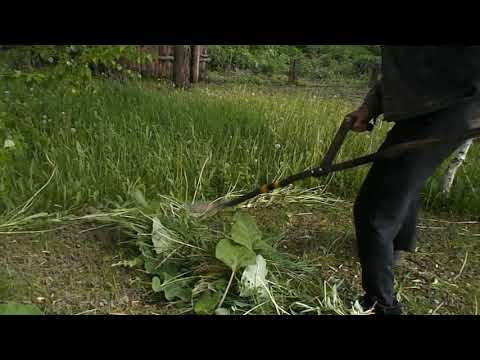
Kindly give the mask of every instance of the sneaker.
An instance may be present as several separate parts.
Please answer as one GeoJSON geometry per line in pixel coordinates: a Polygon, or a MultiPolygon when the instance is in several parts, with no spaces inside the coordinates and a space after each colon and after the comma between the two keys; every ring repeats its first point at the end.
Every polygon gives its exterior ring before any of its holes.
{"type": "Polygon", "coordinates": [[[386,306],[366,296],[362,296],[359,300],[361,306],[364,311],[368,311],[373,308],[373,314],[376,315],[383,316],[398,315],[402,315],[402,308],[400,303],[395,299],[393,306],[386,306]]]}

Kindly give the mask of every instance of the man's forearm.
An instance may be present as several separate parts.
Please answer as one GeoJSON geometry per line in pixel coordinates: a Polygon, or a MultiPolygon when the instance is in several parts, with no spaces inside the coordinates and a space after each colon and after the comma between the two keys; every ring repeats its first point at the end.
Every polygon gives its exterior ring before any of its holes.
{"type": "Polygon", "coordinates": [[[383,113],[382,94],[382,83],[380,79],[370,90],[363,101],[363,105],[366,105],[368,109],[370,119],[376,119],[379,115],[383,113]]]}

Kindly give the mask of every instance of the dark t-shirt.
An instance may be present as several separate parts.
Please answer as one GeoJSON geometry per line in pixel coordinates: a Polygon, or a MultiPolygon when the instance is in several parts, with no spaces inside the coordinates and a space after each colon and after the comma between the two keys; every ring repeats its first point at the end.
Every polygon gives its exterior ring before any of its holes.
{"type": "Polygon", "coordinates": [[[382,46],[382,79],[371,89],[364,102],[369,106],[371,115],[375,118],[383,112],[386,121],[397,121],[433,112],[450,106],[464,99],[476,96],[480,89],[480,46],[382,46]]]}

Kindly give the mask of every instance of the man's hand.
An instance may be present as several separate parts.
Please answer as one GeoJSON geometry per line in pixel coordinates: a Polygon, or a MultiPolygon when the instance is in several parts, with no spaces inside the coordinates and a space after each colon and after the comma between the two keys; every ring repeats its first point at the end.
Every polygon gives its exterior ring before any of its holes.
{"type": "Polygon", "coordinates": [[[348,115],[347,116],[354,118],[354,122],[352,127],[352,131],[357,132],[362,132],[373,129],[370,123],[369,122],[370,119],[368,107],[366,105],[362,105],[356,110],[348,115]]]}

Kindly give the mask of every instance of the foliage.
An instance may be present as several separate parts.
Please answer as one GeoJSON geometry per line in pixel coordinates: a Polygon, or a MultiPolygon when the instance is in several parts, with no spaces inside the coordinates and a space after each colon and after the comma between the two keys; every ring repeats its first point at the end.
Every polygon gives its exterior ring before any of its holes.
{"type": "MultiPolygon", "coordinates": [[[[180,301],[187,305],[193,302],[193,310],[198,314],[213,314],[216,309],[221,307],[224,298],[232,287],[240,289],[240,285],[232,285],[235,273],[249,265],[254,265],[259,251],[265,253],[266,246],[260,247],[264,250],[259,250],[258,244],[263,242],[261,233],[252,217],[243,213],[237,213],[234,217],[230,237],[220,240],[213,249],[209,243],[199,244],[195,241],[195,246],[188,256],[184,253],[184,257],[173,259],[168,255],[172,253],[172,248],[174,253],[183,252],[177,245],[189,243],[193,245],[192,238],[183,238],[181,230],[175,234],[171,233],[170,240],[172,247],[156,255],[147,248],[148,243],[141,243],[142,252],[145,262],[145,270],[152,275],[152,288],[155,293],[163,293],[167,301],[180,301]],[[213,273],[199,272],[188,270],[198,268],[202,264],[207,265],[214,256],[232,270],[229,282],[227,277],[221,277],[222,274],[228,275],[220,268],[213,273]],[[150,261],[162,264],[152,267],[150,261]],[[192,258],[193,256],[198,257],[198,265],[192,258]],[[197,246],[204,254],[199,254],[196,250],[197,246]]],[[[198,226],[191,222],[188,218],[184,218],[185,222],[183,226],[188,226],[192,232],[192,227],[198,226]]],[[[243,291],[242,296],[254,295],[254,293],[243,291]]],[[[157,228],[157,232],[171,231],[164,228],[157,228]]],[[[159,235],[154,232],[152,236],[152,246],[154,236],[159,235]]],[[[182,226],[177,223],[174,227],[182,226]]],[[[236,296],[240,296],[239,292],[236,296]]]]}
{"type": "Polygon", "coordinates": [[[212,69],[222,69],[231,70],[236,69],[240,70],[245,69],[249,69],[255,73],[259,73],[271,75],[275,73],[281,73],[286,72],[288,68],[289,58],[288,48],[280,46],[253,46],[231,45],[227,46],[221,45],[209,45],[209,54],[212,59],[211,66],[212,69]]]}
{"type": "Polygon", "coordinates": [[[335,77],[361,77],[368,74],[372,64],[378,60],[379,54],[376,47],[372,46],[304,45],[211,45],[208,50],[212,59],[211,70],[249,70],[253,72],[270,75],[287,74],[290,63],[294,58],[299,60],[299,76],[314,80],[323,80],[335,77]]]}
{"type": "Polygon", "coordinates": [[[121,72],[125,70],[126,74],[133,76],[131,71],[122,67],[121,60],[126,59],[133,61],[146,61],[151,60],[151,56],[138,50],[138,46],[123,45],[25,45],[12,47],[6,50],[0,48],[0,77],[6,80],[15,79],[22,81],[28,86],[45,86],[49,85],[57,87],[61,85],[72,87],[77,91],[87,85],[92,85],[91,81],[95,71],[101,70],[102,73],[121,72]]]}

